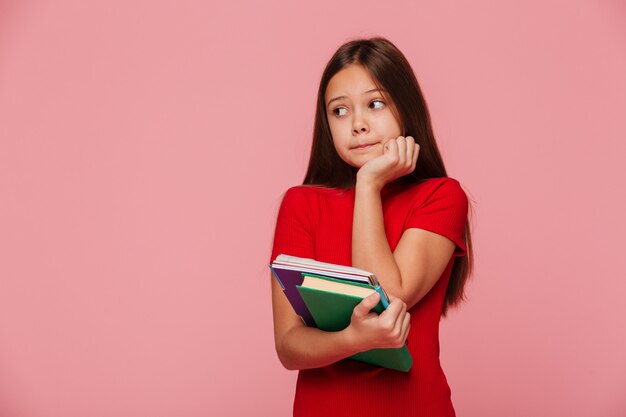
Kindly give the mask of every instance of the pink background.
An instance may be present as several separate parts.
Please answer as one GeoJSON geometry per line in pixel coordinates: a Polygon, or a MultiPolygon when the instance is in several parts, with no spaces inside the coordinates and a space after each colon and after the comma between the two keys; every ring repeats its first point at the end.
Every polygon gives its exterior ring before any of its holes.
{"type": "Polygon", "coordinates": [[[296,374],[283,369],[274,353],[268,267],[275,217],[284,190],[302,181],[308,158],[316,90],[324,64],[338,45],[356,36],[385,35],[403,51],[415,69],[431,111],[434,127],[450,176],[459,179],[474,203],[476,273],[469,287],[469,302],[441,323],[442,362],[459,416],[626,416],[626,266],[624,262],[626,121],[626,4],[622,1],[449,2],[381,1],[254,2],[156,1],[0,2],[0,417],[199,416],[290,415],[296,374]]]}

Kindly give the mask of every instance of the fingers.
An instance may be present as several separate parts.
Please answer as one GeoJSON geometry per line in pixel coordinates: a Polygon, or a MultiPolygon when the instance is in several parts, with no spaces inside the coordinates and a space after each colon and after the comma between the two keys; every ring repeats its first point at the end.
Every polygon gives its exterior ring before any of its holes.
{"type": "Polygon", "coordinates": [[[414,150],[416,145],[415,141],[411,136],[407,136],[406,139],[406,159],[409,165],[412,164],[414,150]]]}
{"type": "Polygon", "coordinates": [[[396,139],[396,141],[398,149],[398,159],[397,163],[401,166],[405,166],[408,158],[407,157],[407,139],[401,136],[396,139]]]}
{"type": "Polygon", "coordinates": [[[399,330],[397,324],[399,317],[403,315],[406,311],[406,305],[401,299],[394,297],[390,295],[390,303],[388,307],[380,315],[381,322],[382,326],[390,330],[393,329],[399,330]]]}
{"type": "Polygon", "coordinates": [[[403,301],[402,303],[402,307],[400,312],[398,315],[395,325],[398,334],[402,334],[403,325],[407,311],[407,307],[405,303],[403,301]]]}
{"type": "Polygon", "coordinates": [[[400,299],[389,294],[390,303],[388,308],[380,315],[381,325],[385,328],[389,329],[388,337],[390,338],[389,341],[393,343],[396,347],[400,347],[404,345],[410,328],[410,315],[407,311],[407,305],[400,299]]]}
{"type": "Polygon", "coordinates": [[[406,340],[407,339],[410,328],[410,313],[407,312],[404,317],[404,318],[402,325],[402,329],[401,334],[403,345],[406,340]]]}
{"type": "Polygon", "coordinates": [[[373,308],[377,305],[380,299],[380,295],[378,292],[374,292],[374,293],[363,299],[353,310],[353,316],[360,318],[365,317],[370,311],[373,308]]]}
{"type": "Polygon", "coordinates": [[[406,156],[407,154],[406,164],[408,168],[409,173],[414,171],[418,157],[420,147],[413,137],[407,135],[406,140],[407,145],[406,150],[406,156]]]}
{"type": "Polygon", "coordinates": [[[406,304],[402,301],[402,308],[399,313],[391,336],[395,337],[394,342],[396,343],[396,347],[401,347],[405,344],[408,334],[410,327],[410,313],[407,312],[407,308],[406,304]]]}
{"type": "Polygon", "coordinates": [[[415,169],[420,147],[418,143],[414,139],[413,137],[409,136],[407,138],[407,160],[410,166],[409,170],[411,172],[415,169]]]}
{"type": "Polygon", "coordinates": [[[357,334],[361,335],[365,340],[369,340],[371,344],[370,348],[396,348],[401,347],[405,344],[410,328],[410,315],[407,311],[407,305],[399,298],[389,294],[390,305],[379,315],[371,311],[378,303],[380,299],[379,293],[374,293],[363,299],[353,310],[351,321],[351,328],[356,329],[357,334]]]}
{"type": "Polygon", "coordinates": [[[415,169],[418,158],[420,148],[419,144],[415,143],[415,146],[413,151],[412,160],[413,160],[412,165],[412,170],[414,170],[415,169]]]}
{"type": "Polygon", "coordinates": [[[398,155],[397,154],[397,141],[390,139],[385,143],[384,148],[384,154],[388,154],[392,156],[398,155]]]}
{"type": "Polygon", "coordinates": [[[411,172],[415,169],[419,152],[419,144],[417,144],[414,138],[410,136],[402,137],[404,136],[400,136],[394,140],[392,139],[386,142],[384,146],[384,154],[388,154],[392,159],[395,164],[399,168],[404,170],[404,174],[407,174],[411,172]]]}

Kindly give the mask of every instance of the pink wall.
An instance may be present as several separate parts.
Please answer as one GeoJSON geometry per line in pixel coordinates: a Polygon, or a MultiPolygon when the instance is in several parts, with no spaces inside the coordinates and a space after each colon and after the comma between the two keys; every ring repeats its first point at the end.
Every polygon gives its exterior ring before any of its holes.
{"type": "Polygon", "coordinates": [[[431,110],[435,129],[450,175],[460,180],[475,203],[476,274],[469,289],[469,302],[441,323],[442,357],[459,417],[526,416],[612,417],[626,415],[626,265],[623,257],[626,133],[626,5],[619,1],[454,2],[315,2],[307,7],[287,1],[220,4],[202,1],[162,2],[136,1],[0,2],[0,417],[199,416],[290,415],[296,373],[282,369],[274,353],[267,265],[276,213],[283,190],[302,181],[309,150],[316,88],[323,66],[337,46],[355,36],[384,35],[397,44],[413,64],[431,110]]]}

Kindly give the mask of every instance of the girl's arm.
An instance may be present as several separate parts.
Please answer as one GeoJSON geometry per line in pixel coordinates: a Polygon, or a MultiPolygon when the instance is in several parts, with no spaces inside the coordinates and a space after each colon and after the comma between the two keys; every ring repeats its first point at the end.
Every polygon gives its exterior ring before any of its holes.
{"type": "Polygon", "coordinates": [[[355,193],[355,205],[353,223],[352,250],[352,263],[354,267],[364,269],[375,274],[386,291],[404,301],[409,309],[417,303],[434,285],[445,269],[455,249],[454,242],[438,234],[421,229],[411,228],[404,232],[394,252],[392,253],[385,234],[380,189],[367,182],[357,182],[355,193]]]}
{"type": "Polygon", "coordinates": [[[455,249],[455,243],[443,236],[422,229],[412,228],[404,232],[394,252],[392,253],[385,235],[382,205],[380,193],[385,184],[414,170],[420,148],[410,136],[388,141],[385,145],[383,155],[366,163],[358,172],[355,193],[355,204],[353,222],[352,251],[352,266],[370,271],[375,274],[387,292],[400,298],[406,303],[409,309],[417,303],[434,285],[445,269],[455,249]]]}
{"type": "Polygon", "coordinates": [[[392,298],[389,306],[380,316],[370,311],[379,301],[379,294],[375,293],[365,299],[355,307],[352,316],[351,323],[346,329],[335,332],[327,332],[311,327],[305,326],[300,318],[293,310],[276,280],[271,276],[275,345],[279,359],[285,368],[290,370],[315,368],[325,366],[350,356],[356,353],[378,347],[401,347],[404,343],[410,329],[409,316],[406,312],[406,305],[397,298],[392,298]]]}

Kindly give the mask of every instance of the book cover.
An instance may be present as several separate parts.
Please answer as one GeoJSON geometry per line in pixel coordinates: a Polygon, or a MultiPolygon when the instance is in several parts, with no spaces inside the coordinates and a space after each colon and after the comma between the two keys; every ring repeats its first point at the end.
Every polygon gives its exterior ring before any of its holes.
{"type": "MultiPolygon", "coordinates": [[[[374,286],[361,283],[342,283],[342,285],[355,285],[367,290],[360,295],[354,295],[308,287],[306,281],[308,276],[318,280],[326,278],[314,275],[304,274],[303,285],[298,285],[297,289],[318,328],[325,331],[341,331],[349,325],[353,309],[364,298],[376,290],[374,286]]],[[[411,369],[412,359],[406,345],[400,348],[380,348],[358,353],[349,358],[352,359],[387,368],[405,372],[411,369]]],[[[383,312],[386,307],[379,301],[378,305],[371,310],[379,314],[383,312]]]]}
{"type": "Polygon", "coordinates": [[[322,262],[307,258],[303,258],[280,254],[269,267],[273,275],[280,285],[285,295],[296,312],[307,326],[315,326],[315,322],[296,287],[302,284],[303,278],[303,273],[314,273],[328,277],[346,281],[364,283],[373,285],[381,295],[381,299],[386,308],[388,304],[388,297],[384,291],[380,286],[376,277],[372,273],[357,268],[322,262]]]}

